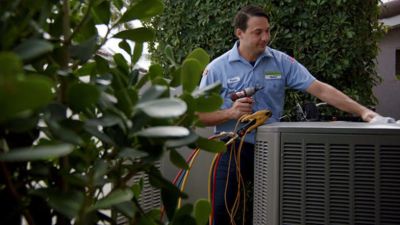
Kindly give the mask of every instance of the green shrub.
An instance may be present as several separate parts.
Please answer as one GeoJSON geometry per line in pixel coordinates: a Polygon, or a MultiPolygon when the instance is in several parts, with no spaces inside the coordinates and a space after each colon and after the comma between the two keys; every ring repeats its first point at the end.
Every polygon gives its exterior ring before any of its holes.
{"type": "MultiPolygon", "coordinates": [[[[231,48],[235,40],[231,23],[236,11],[243,6],[251,3],[264,7],[270,16],[272,26],[271,47],[278,49],[292,56],[307,67],[317,78],[336,87],[364,105],[371,106],[376,105],[376,99],[373,95],[372,89],[380,80],[375,70],[375,61],[378,51],[377,43],[385,28],[378,21],[378,0],[336,0],[332,1],[324,0],[297,1],[291,0],[247,1],[239,0],[203,1],[165,0],[165,12],[150,22],[160,32],[157,32],[156,39],[150,47],[152,59],[168,68],[168,63],[163,52],[165,45],[172,45],[177,61],[181,61],[187,51],[198,47],[205,49],[213,59],[231,48]]],[[[290,90],[286,103],[286,109],[291,109],[295,102],[311,98],[290,90]]]]}
{"type": "Polygon", "coordinates": [[[49,0],[21,1],[7,0],[1,2],[0,15],[0,193],[1,224],[22,224],[22,216],[29,225],[38,224],[117,224],[116,214],[121,215],[130,224],[160,224],[160,208],[145,212],[138,201],[143,187],[143,182],[131,182],[134,175],[146,173],[152,186],[160,189],[165,210],[171,224],[192,224],[206,220],[210,205],[205,201],[200,201],[194,208],[190,203],[177,210],[178,198],[187,196],[162,176],[156,164],[164,152],[170,152],[171,161],[178,167],[187,169],[187,164],[176,149],[183,146],[200,146],[211,151],[222,151],[226,148],[222,142],[209,141],[197,135],[193,130],[197,126],[196,111],[217,110],[221,102],[218,93],[218,85],[210,86],[206,92],[193,92],[210,57],[201,49],[194,50],[182,64],[171,62],[179,73],[171,74],[175,79],[167,80],[162,77],[163,71],[160,65],[152,65],[145,75],[140,74],[136,64],[142,53],[144,43],[154,39],[156,33],[150,28],[134,28],[130,22],[134,20],[145,21],[162,12],[164,5],[160,0],[125,1],[121,0],[69,0],[59,1],[49,0]],[[121,53],[113,54],[101,49],[109,39],[118,40],[120,52],[125,51],[126,58],[121,53]],[[103,25],[107,32],[105,38],[99,35],[95,25],[103,25]],[[171,95],[170,86],[183,88],[181,94],[171,95]]]}

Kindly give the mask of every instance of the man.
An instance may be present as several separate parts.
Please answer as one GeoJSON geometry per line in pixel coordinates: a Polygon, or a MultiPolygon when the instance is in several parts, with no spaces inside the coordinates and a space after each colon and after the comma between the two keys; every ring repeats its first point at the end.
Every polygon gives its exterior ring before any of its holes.
{"type": "MultiPolygon", "coordinates": [[[[199,118],[206,125],[212,126],[216,125],[216,131],[233,131],[239,118],[243,115],[252,113],[259,110],[268,109],[272,111],[272,116],[267,123],[278,122],[283,112],[285,92],[286,87],[308,92],[323,101],[344,111],[358,115],[366,122],[380,115],[359,104],[335,88],[316,79],[306,68],[291,57],[267,46],[270,40],[270,27],[269,18],[262,8],[254,6],[246,6],[237,13],[234,20],[234,32],[238,39],[233,48],[221,56],[212,61],[206,68],[201,81],[200,88],[219,81],[222,85],[221,95],[224,99],[224,103],[219,111],[208,113],[200,113],[199,118]],[[230,93],[254,86],[263,87],[252,97],[244,97],[233,102],[230,98],[230,93]]],[[[237,192],[237,178],[235,162],[230,156],[230,150],[223,155],[218,164],[215,181],[216,190],[214,190],[214,225],[220,225],[232,224],[232,210],[237,192]]],[[[254,144],[254,131],[246,136],[245,142],[240,159],[240,173],[245,183],[253,180],[254,144]]],[[[252,209],[246,215],[246,224],[252,224],[252,209]]]]}

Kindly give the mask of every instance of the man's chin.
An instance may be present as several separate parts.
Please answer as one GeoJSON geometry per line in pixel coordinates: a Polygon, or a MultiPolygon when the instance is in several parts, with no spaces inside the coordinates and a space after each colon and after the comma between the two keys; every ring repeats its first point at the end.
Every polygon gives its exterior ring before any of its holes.
{"type": "Polygon", "coordinates": [[[266,46],[264,47],[259,47],[257,50],[258,53],[261,54],[266,50],[266,46]]]}

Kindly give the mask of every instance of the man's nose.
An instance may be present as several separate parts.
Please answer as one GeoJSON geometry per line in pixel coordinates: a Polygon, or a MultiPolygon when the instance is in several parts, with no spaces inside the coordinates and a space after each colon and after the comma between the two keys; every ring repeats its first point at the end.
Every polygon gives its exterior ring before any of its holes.
{"type": "Polygon", "coordinates": [[[262,36],[262,40],[265,41],[267,41],[269,38],[269,32],[264,32],[262,36]]]}

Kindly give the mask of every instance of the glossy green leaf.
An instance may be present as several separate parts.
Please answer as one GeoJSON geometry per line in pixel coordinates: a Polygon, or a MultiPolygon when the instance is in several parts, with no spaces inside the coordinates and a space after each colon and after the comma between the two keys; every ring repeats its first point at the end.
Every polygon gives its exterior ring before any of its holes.
{"type": "Polygon", "coordinates": [[[187,128],[183,127],[175,126],[155,126],[157,127],[153,127],[147,128],[137,133],[137,135],[145,137],[156,138],[176,138],[188,136],[190,132],[187,128]]]}
{"type": "Polygon", "coordinates": [[[97,72],[100,74],[104,74],[109,72],[110,71],[110,67],[109,64],[111,64],[107,61],[108,60],[98,55],[97,55],[93,58],[95,59],[97,72]]]}
{"type": "Polygon", "coordinates": [[[89,133],[91,136],[96,137],[103,142],[108,144],[111,145],[115,146],[116,145],[115,143],[109,136],[98,130],[98,128],[93,126],[84,126],[85,131],[89,133]]]}
{"type": "Polygon", "coordinates": [[[17,76],[22,74],[23,70],[23,66],[21,61],[15,53],[9,52],[1,52],[0,55],[0,69],[1,67],[0,74],[0,80],[5,79],[5,77],[17,77],[17,76]]]}
{"type": "Polygon", "coordinates": [[[104,209],[109,208],[115,205],[125,202],[129,201],[132,199],[133,195],[132,191],[128,189],[117,189],[105,197],[97,201],[94,205],[89,208],[89,210],[104,209]]]}
{"type": "Polygon", "coordinates": [[[14,52],[24,61],[30,60],[52,51],[53,49],[53,45],[49,42],[44,40],[38,39],[29,39],[23,42],[14,49],[14,52]]]}
{"type": "Polygon", "coordinates": [[[94,119],[90,119],[85,122],[87,126],[98,126],[107,127],[115,125],[121,122],[121,118],[115,115],[111,114],[107,114],[102,117],[94,119]]]}
{"type": "Polygon", "coordinates": [[[198,60],[190,58],[184,61],[182,66],[181,73],[181,78],[183,89],[183,90],[188,92],[191,93],[198,85],[200,81],[202,70],[201,64],[200,64],[198,60]]]}
{"type": "Polygon", "coordinates": [[[127,91],[127,93],[133,105],[136,105],[139,100],[139,95],[138,90],[137,90],[133,88],[128,88],[127,91]]]}
{"type": "MultiPolygon", "coordinates": [[[[149,81],[149,76],[145,75],[146,76],[142,76],[138,81],[135,86],[136,89],[140,89],[144,87],[143,86],[149,81]]],[[[146,98],[146,96],[143,96],[143,98],[146,98]]]]}
{"type": "Polygon", "coordinates": [[[82,43],[86,42],[92,38],[92,37],[97,36],[97,37],[99,36],[98,31],[96,28],[96,25],[94,19],[91,17],[89,17],[82,25],[82,26],[79,30],[74,37],[73,42],[76,43],[82,43]]]}
{"type": "Polygon", "coordinates": [[[161,189],[161,193],[162,201],[166,211],[167,216],[170,220],[174,217],[175,209],[176,211],[179,196],[178,192],[166,188],[162,188],[164,189],[161,189]]]}
{"type": "Polygon", "coordinates": [[[71,219],[76,218],[81,208],[84,201],[84,196],[82,192],[76,192],[78,191],[72,192],[64,193],[60,191],[49,191],[45,194],[48,196],[48,203],[51,207],[65,216],[71,219]]]}
{"type": "Polygon", "coordinates": [[[131,63],[132,65],[136,65],[136,64],[139,60],[142,55],[143,51],[143,43],[137,42],[136,42],[134,46],[134,51],[131,59],[131,63]]]}
{"type": "Polygon", "coordinates": [[[57,102],[53,102],[49,104],[48,104],[46,108],[46,112],[48,112],[50,116],[51,114],[51,119],[54,121],[59,121],[63,120],[67,118],[67,113],[68,107],[61,103],[57,102]]]}
{"type": "Polygon", "coordinates": [[[117,65],[119,69],[121,69],[125,74],[129,72],[129,67],[128,63],[124,57],[121,53],[118,53],[113,56],[114,61],[117,65]]]}
{"type": "Polygon", "coordinates": [[[184,169],[189,169],[189,167],[185,160],[176,150],[172,149],[170,150],[170,154],[169,156],[170,160],[173,164],[179,168],[184,169]]]}
{"type": "Polygon", "coordinates": [[[213,140],[209,140],[205,138],[201,137],[200,136],[196,143],[197,145],[197,146],[206,151],[214,153],[225,152],[226,150],[226,146],[224,142],[220,141],[213,140]]]}
{"type": "Polygon", "coordinates": [[[134,88],[130,88],[133,87],[134,87],[137,82],[138,82],[139,76],[140,74],[139,69],[135,69],[131,70],[131,71],[129,75],[129,80],[128,85],[127,87],[131,89],[128,90],[131,90],[135,92],[136,93],[135,95],[136,97],[135,96],[136,101],[135,101],[136,103],[139,99],[138,90],[134,88]]]}
{"type": "Polygon", "coordinates": [[[193,96],[197,97],[203,95],[207,95],[215,93],[215,94],[219,94],[220,92],[221,86],[221,82],[219,81],[215,83],[207,86],[201,89],[199,89],[193,92],[193,96]]]}
{"type": "Polygon", "coordinates": [[[118,45],[119,47],[120,48],[124,50],[129,56],[130,54],[131,56],[132,52],[131,48],[129,44],[126,40],[121,40],[123,41],[120,41],[118,45]]]}
{"type": "Polygon", "coordinates": [[[159,223],[157,223],[153,220],[152,219],[145,216],[141,216],[143,217],[140,217],[138,224],[139,225],[156,225],[159,223]]]}
{"type": "Polygon", "coordinates": [[[10,152],[0,154],[0,160],[3,161],[25,161],[42,160],[46,160],[64,156],[67,155],[72,152],[74,148],[72,145],[68,144],[58,144],[60,145],[44,146],[40,146],[32,148],[26,148],[16,149],[9,151],[10,152]]]}
{"type": "Polygon", "coordinates": [[[92,8],[91,12],[93,17],[96,24],[108,24],[109,21],[111,16],[110,5],[110,1],[102,1],[101,3],[92,8]]]}
{"type": "Polygon", "coordinates": [[[168,80],[162,77],[156,77],[155,79],[151,80],[152,85],[168,86],[168,80]]]}
{"type": "Polygon", "coordinates": [[[162,211],[158,208],[156,208],[149,210],[145,215],[145,217],[152,219],[154,222],[158,222],[160,218],[161,212],[162,211]]]}
{"type": "Polygon", "coordinates": [[[116,8],[118,8],[120,11],[124,6],[124,0],[112,0],[112,1],[116,8]]]}
{"type": "Polygon", "coordinates": [[[141,178],[139,181],[134,184],[131,188],[134,194],[134,195],[137,199],[139,198],[144,187],[144,178],[141,178]]]}
{"type": "Polygon", "coordinates": [[[135,1],[130,8],[126,11],[122,17],[119,22],[121,23],[137,19],[147,19],[159,14],[163,11],[164,7],[164,6],[161,0],[138,0],[140,1],[135,1]]]}
{"type": "Polygon", "coordinates": [[[170,86],[173,87],[177,87],[181,85],[181,82],[182,78],[181,80],[182,75],[181,72],[182,68],[181,67],[177,67],[179,68],[176,68],[176,70],[171,71],[172,81],[171,79],[170,86]]]}
{"type": "Polygon", "coordinates": [[[149,75],[151,80],[155,80],[157,78],[163,77],[163,69],[161,65],[157,64],[154,64],[150,66],[148,75],[149,75]]]}
{"type": "Polygon", "coordinates": [[[196,101],[196,109],[194,109],[198,112],[212,112],[218,110],[223,103],[223,99],[218,95],[216,94],[212,94],[214,95],[204,96],[204,95],[197,98],[196,101]]]}
{"type": "Polygon", "coordinates": [[[96,35],[94,35],[89,38],[81,43],[80,44],[71,46],[70,50],[71,56],[80,60],[83,62],[85,62],[91,58],[93,58],[92,57],[96,50],[96,45],[98,36],[96,35]]]}
{"type": "Polygon", "coordinates": [[[124,202],[119,204],[118,204],[114,206],[117,210],[118,211],[127,217],[131,219],[134,218],[135,214],[137,210],[133,202],[124,202]]]}
{"type": "Polygon", "coordinates": [[[124,148],[118,153],[118,157],[125,158],[131,158],[129,159],[133,160],[140,158],[143,158],[149,155],[146,152],[140,151],[130,148],[124,148]]]}
{"type": "Polygon", "coordinates": [[[2,128],[7,130],[11,132],[20,133],[27,132],[31,134],[35,133],[35,131],[38,131],[37,127],[39,120],[39,116],[34,114],[33,115],[26,117],[18,118],[9,120],[6,122],[2,124],[2,128]]]}
{"type": "MultiPolygon", "coordinates": [[[[51,131],[52,136],[53,136],[65,142],[71,143],[76,145],[80,145],[84,143],[81,137],[74,131],[69,128],[63,126],[58,122],[54,120],[49,120],[47,121],[46,121],[50,131],[51,131]]],[[[76,129],[80,129],[80,125],[76,124],[72,125],[76,129]]]]}
{"type": "Polygon", "coordinates": [[[186,112],[187,108],[186,103],[183,101],[179,99],[175,98],[162,98],[164,99],[159,99],[145,102],[137,105],[137,108],[141,110],[149,116],[155,118],[172,118],[180,116],[184,113],[186,112]]]}
{"type": "Polygon", "coordinates": [[[94,73],[96,68],[96,63],[94,62],[90,63],[87,63],[85,64],[80,68],[76,71],[76,75],[81,76],[86,76],[90,75],[94,73]]]}
{"type": "Polygon", "coordinates": [[[184,100],[188,107],[188,110],[192,110],[190,111],[194,112],[196,108],[196,100],[191,94],[187,93],[183,93],[180,97],[183,101],[184,100]]]}
{"type": "Polygon", "coordinates": [[[189,145],[189,144],[193,143],[198,139],[198,135],[197,135],[194,133],[190,133],[190,135],[181,138],[175,139],[170,139],[166,141],[164,145],[167,147],[171,148],[175,148],[189,145]]]}
{"type": "Polygon", "coordinates": [[[125,39],[140,43],[144,42],[148,42],[154,40],[155,36],[155,33],[153,29],[144,27],[139,27],[141,28],[138,28],[127,30],[122,31],[113,36],[115,38],[125,39]]]}
{"type": "Polygon", "coordinates": [[[182,225],[180,224],[189,225],[196,225],[196,221],[192,216],[193,206],[190,204],[186,204],[179,208],[175,214],[172,222],[171,225],[182,225]]]}
{"type": "Polygon", "coordinates": [[[175,58],[174,56],[172,47],[169,45],[166,46],[164,51],[167,58],[171,63],[175,64],[175,58]]]}
{"type": "Polygon", "coordinates": [[[131,99],[127,90],[126,89],[123,89],[119,90],[114,93],[115,97],[117,97],[118,101],[117,105],[119,109],[120,109],[124,112],[126,116],[130,117],[132,113],[133,107],[133,105],[131,99]]]}
{"type": "Polygon", "coordinates": [[[76,110],[77,111],[82,111],[87,108],[93,107],[97,102],[98,101],[100,96],[100,92],[97,87],[91,84],[81,83],[75,83],[71,85],[67,91],[67,100],[72,109],[76,110]]]}
{"type": "Polygon", "coordinates": [[[195,59],[199,61],[201,66],[201,69],[204,70],[204,69],[210,61],[210,57],[206,51],[201,48],[197,48],[191,52],[187,57],[186,59],[191,59],[189,58],[195,59]]]}
{"type": "Polygon", "coordinates": [[[1,81],[0,82],[0,103],[1,107],[0,114],[0,122],[6,119],[17,117],[20,113],[28,111],[36,110],[48,104],[53,98],[52,87],[52,83],[47,78],[43,77],[36,76],[32,76],[22,80],[14,80],[13,78],[1,81]]]}
{"type": "Polygon", "coordinates": [[[209,219],[209,216],[211,212],[211,207],[210,202],[204,199],[200,199],[198,200],[197,200],[194,206],[194,215],[196,220],[196,224],[199,225],[206,225],[209,219]]]}
{"type": "Polygon", "coordinates": [[[93,167],[94,172],[93,175],[93,179],[95,182],[104,178],[108,171],[108,165],[106,161],[102,160],[97,160],[93,167]]]}

